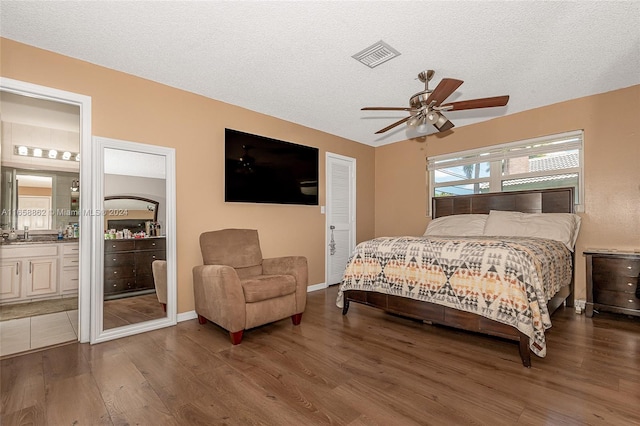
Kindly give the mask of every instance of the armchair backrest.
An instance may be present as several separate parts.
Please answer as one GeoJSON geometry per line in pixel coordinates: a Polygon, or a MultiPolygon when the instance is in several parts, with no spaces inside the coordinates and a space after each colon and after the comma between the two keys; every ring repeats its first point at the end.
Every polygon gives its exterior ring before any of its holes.
{"type": "Polygon", "coordinates": [[[167,302],[167,260],[154,260],[152,263],[152,273],[157,297],[159,302],[166,304],[167,302]]]}
{"type": "Polygon", "coordinates": [[[247,229],[225,229],[221,230],[205,232],[200,235],[200,243],[203,260],[204,265],[227,265],[232,267],[237,270],[240,277],[245,276],[258,275],[262,273],[262,255],[257,230],[247,229]]]}

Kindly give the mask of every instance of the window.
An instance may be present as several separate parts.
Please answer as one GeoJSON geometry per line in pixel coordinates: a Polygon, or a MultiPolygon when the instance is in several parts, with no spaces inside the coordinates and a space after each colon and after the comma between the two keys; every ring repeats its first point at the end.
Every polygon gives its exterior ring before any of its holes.
{"type": "Polygon", "coordinates": [[[487,147],[428,158],[428,167],[430,187],[429,206],[432,197],[527,190],[566,187],[575,187],[576,211],[583,211],[583,168],[583,130],[571,132],[487,147]]]}

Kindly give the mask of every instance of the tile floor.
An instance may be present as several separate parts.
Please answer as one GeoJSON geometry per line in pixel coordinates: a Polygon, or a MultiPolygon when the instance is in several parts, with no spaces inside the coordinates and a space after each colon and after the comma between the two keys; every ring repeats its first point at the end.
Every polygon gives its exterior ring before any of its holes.
{"type": "Polygon", "coordinates": [[[0,356],[4,356],[65,342],[77,340],[78,320],[78,310],[74,310],[25,318],[16,319],[0,322],[0,356]]]}

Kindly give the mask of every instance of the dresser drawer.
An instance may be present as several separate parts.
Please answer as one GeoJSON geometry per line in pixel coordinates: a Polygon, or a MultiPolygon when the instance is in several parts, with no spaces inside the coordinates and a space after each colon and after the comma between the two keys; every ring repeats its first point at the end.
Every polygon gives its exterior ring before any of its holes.
{"type": "Polygon", "coordinates": [[[135,278],[135,268],[131,265],[124,266],[120,266],[104,267],[104,274],[105,280],[113,279],[130,278],[135,278]]]}
{"type": "Polygon", "coordinates": [[[116,252],[112,253],[105,254],[104,261],[104,267],[125,266],[133,266],[135,263],[135,258],[134,253],[121,253],[116,252]]]}
{"type": "Polygon", "coordinates": [[[105,253],[108,253],[120,251],[130,251],[134,250],[135,246],[134,240],[106,240],[104,248],[105,253]]]}
{"type": "Polygon", "coordinates": [[[131,279],[114,279],[112,280],[106,280],[104,283],[104,294],[107,295],[129,291],[135,290],[135,280],[131,279]]]}
{"type": "Polygon", "coordinates": [[[165,260],[166,256],[164,251],[151,251],[147,252],[142,252],[136,253],[135,258],[135,266],[137,275],[152,275],[152,262],[155,260],[165,260]]]}
{"type": "Polygon", "coordinates": [[[604,290],[594,289],[594,294],[593,294],[595,303],[600,304],[636,310],[640,310],[640,298],[636,297],[635,293],[624,293],[604,290]]]}
{"type": "Polygon", "coordinates": [[[148,238],[146,239],[141,239],[135,240],[135,246],[136,250],[165,250],[165,238],[148,238]]]}
{"type": "Polygon", "coordinates": [[[139,290],[143,290],[154,289],[155,287],[153,279],[153,277],[149,275],[145,276],[137,276],[136,279],[136,289],[139,290]]]}

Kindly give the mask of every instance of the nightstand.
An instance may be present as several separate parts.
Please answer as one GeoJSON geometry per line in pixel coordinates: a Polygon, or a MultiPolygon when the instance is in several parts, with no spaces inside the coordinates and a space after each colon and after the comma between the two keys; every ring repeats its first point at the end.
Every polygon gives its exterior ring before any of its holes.
{"type": "Polygon", "coordinates": [[[598,250],[587,250],[583,253],[586,259],[587,299],[585,312],[587,317],[592,317],[594,308],[604,311],[636,316],[640,316],[640,253],[634,252],[598,250]]]}

